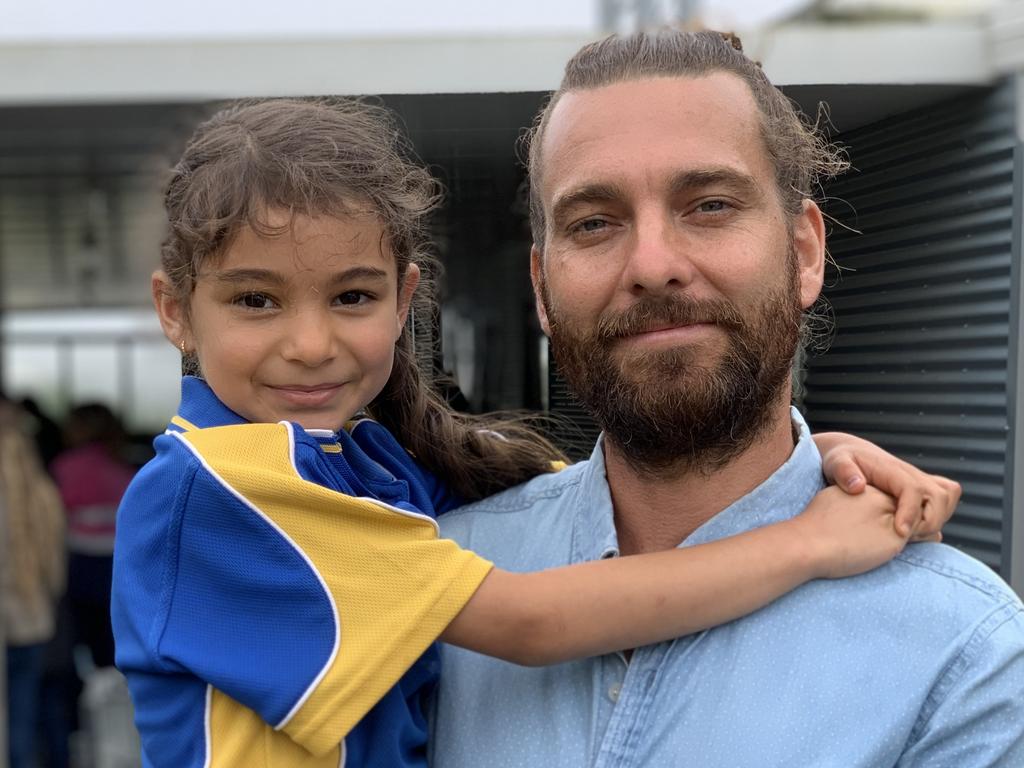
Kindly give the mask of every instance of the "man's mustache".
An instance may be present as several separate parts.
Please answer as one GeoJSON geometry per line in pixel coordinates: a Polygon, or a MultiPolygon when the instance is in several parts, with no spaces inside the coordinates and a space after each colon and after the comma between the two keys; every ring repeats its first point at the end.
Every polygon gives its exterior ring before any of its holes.
{"type": "Polygon", "coordinates": [[[596,337],[603,342],[667,327],[675,327],[703,323],[720,325],[730,329],[738,329],[744,326],[743,317],[732,303],[724,299],[710,299],[700,300],[684,295],[676,295],[640,300],[621,313],[601,315],[596,330],[596,337]]]}

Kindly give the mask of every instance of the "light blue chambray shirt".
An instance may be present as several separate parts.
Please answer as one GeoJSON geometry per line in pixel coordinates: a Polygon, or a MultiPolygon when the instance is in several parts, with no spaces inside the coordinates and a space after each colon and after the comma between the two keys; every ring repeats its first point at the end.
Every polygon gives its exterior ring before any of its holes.
{"type": "MultiPolygon", "coordinates": [[[[810,582],[754,614],[712,630],[636,650],[628,664],[620,653],[546,668],[524,668],[444,645],[441,681],[435,706],[431,747],[433,768],[692,766],[705,768],[833,766],[837,768],[1024,766],[1024,610],[1018,597],[984,565],[943,544],[914,544],[889,565],[853,579],[810,582]]],[[[616,555],[618,547],[600,443],[589,460],[442,516],[443,533],[508,570],[529,571],[616,555]]],[[[765,482],[700,527],[682,546],[706,542],[797,515],[822,486],[820,456],[797,412],[802,437],[789,460],[765,482]]]]}

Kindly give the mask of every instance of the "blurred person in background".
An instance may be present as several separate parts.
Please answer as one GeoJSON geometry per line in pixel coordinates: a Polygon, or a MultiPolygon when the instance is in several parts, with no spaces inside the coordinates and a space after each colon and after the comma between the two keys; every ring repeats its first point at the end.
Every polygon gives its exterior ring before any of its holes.
{"type": "MultiPolygon", "coordinates": [[[[42,684],[40,734],[42,764],[46,768],[67,768],[70,764],[70,734],[79,727],[78,703],[83,687],[82,672],[75,665],[75,647],[86,648],[91,663],[97,667],[113,666],[113,639],[110,624],[110,590],[116,510],[124,491],[134,474],[134,468],[122,459],[124,432],[119,418],[104,404],[90,403],[74,407],[67,416],[62,430],[57,427],[64,449],[56,452],[49,469],[57,484],[67,515],[68,590],[59,607],[56,634],[47,649],[42,684]]],[[[37,436],[41,454],[52,444],[51,431],[46,426],[44,413],[37,436]]]]}
{"type": "Polygon", "coordinates": [[[60,425],[44,411],[35,399],[29,395],[20,399],[19,404],[21,408],[23,423],[27,423],[27,433],[35,443],[44,468],[49,470],[51,463],[64,447],[62,432],[60,425]]]}
{"type": "Polygon", "coordinates": [[[52,482],[43,469],[32,440],[23,430],[24,415],[20,407],[0,396],[0,499],[7,549],[0,563],[0,585],[2,589],[3,620],[6,630],[7,702],[10,768],[34,767],[37,707],[46,644],[54,634],[56,605],[65,585],[64,517],[59,496],[52,482]]]}
{"type": "Polygon", "coordinates": [[[71,615],[73,642],[88,647],[94,664],[99,667],[112,666],[114,662],[114,648],[110,622],[110,596],[116,512],[121,499],[134,474],[134,469],[120,457],[125,435],[120,420],[105,404],[93,403],[74,407],[67,416],[64,431],[65,449],[52,462],[51,471],[57,483],[67,514],[68,582],[67,596],[71,615]]]}

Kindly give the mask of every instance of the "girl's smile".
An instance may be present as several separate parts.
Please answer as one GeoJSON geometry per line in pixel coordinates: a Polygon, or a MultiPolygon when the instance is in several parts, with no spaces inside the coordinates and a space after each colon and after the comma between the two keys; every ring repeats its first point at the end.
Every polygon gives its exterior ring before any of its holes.
{"type": "Polygon", "coordinates": [[[167,336],[180,339],[198,357],[202,377],[227,406],[250,422],[293,421],[306,428],[335,430],[381,392],[391,373],[395,349],[419,275],[416,265],[408,266],[401,282],[382,227],[374,215],[358,214],[343,218],[296,216],[272,209],[266,216],[268,227],[282,231],[271,238],[243,228],[220,258],[212,260],[200,269],[188,305],[173,295],[162,271],[154,275],[154,293],[167,336]]]}
{"type": "Polygon", "coordinates": [[[271,390],[285,402],[295,407],[308,408],[322,407],[328,403],[337,395],[343,384],[324,384],[312,386],[286,385],[282,386],[266,385],[271,390]]]}

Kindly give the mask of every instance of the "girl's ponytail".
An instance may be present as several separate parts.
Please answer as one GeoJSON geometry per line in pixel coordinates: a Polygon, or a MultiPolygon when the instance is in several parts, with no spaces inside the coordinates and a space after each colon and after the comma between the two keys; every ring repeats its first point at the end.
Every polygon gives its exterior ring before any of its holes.
{"type": "Polygon", "coordinates": [[[531,425],[527,417],[503,417],[495,415],[472,415],[455,412],[437,393],[431,382],[424,381],[405,330],[396,347],[394,369],[386,387],[370,407],[371,415],[391,431],[399,441],[427,468],[444,479],[461,498],[468,502],[482,498],[554,469],[567,460],[564,454],[531,425]]]}

